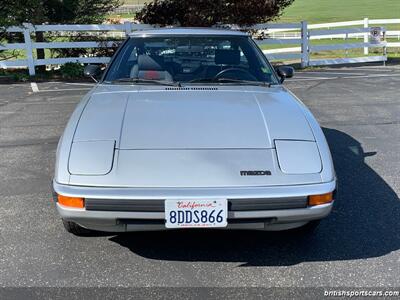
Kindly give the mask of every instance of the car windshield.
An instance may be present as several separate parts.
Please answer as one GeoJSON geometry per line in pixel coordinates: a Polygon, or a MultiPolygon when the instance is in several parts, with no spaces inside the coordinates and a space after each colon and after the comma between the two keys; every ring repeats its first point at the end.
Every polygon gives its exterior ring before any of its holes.
{"type": "Polygon", "coordinates": [[[184,83],[215,84],[277,84],[278,81],[269,63],[250,37],[230,35],[219,36],[168,36],[132,37],[123,46],[111,64],[104,79],[105,83],[164,84],[184,83]]]}

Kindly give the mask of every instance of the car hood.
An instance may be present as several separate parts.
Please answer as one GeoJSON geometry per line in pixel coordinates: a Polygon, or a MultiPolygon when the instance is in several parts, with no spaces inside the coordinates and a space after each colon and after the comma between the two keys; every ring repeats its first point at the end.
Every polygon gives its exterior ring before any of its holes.
{"type": "Polygon", "coordinates": [[[228,187],[289,185],[317,183],[321,182],[320,174],[322,167],[317,144],[314,140],[313,132],[305,116],[300,102],[282,87],[263,88],[259,87],[178,88],[160,87],[156,89],[148,87],[134,88],[130,86],[120,86],[118,91],[114,91],[115,87],[97,89],[90,96],[80,116],[71,145],[68,164],[69,184],[87,186],[155,188],[160,187],[228,187]]]}
{"type": "Polygon", "coordinates": [[[242,88],[231,89],[226,87],[210,88],[177,88],[161,87],[156,89],[148,88],[134,90],[110,91],[100,89],[92,94],[80,118],[74,137],[73,142],[90,141],[114,141],[116,149],[125,150],[133,150],[150,149],[154,150],[187,149],[269,149],[274,148],[274,140],[279,139],[314,141],[314,137],[311,129],[296,99],[282,87],[274,87],[269,89],[256,87],[248,89],[242,88]]]}

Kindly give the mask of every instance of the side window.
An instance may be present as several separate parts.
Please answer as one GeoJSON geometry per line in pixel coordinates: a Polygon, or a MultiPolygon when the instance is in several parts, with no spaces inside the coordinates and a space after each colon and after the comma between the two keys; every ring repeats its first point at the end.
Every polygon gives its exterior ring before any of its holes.
{"type": "Polygon", "coordinates": [[[241,47],[236,45],[232,44],[232,42],[228,40],[224,40],[226,41],[221,41],[218,46],[218,49],[226,50],[239,51],[240,55],[240,66],[245,68],[249,68],[249,65],[248,60],[246,56],[241,47]]]}
{"type": "Polygon", "coordinates": [[[249,65],[248,60],[241,47],[239,47],[240,55],[240,62],[242,66],[249,68],[249,65]]]}
{"type": "Polygon", "coordinates": [[[232,50],[232,45],[230,41],[221,41],[218,46],[218,49],[232,50]]]}
{"type": "Polygon", "coordinates": [[[128,59],[128,63],[136,62],[138,57],[138,51],[136,47],[135,46],[132,50],[131,54],[130,54],[128,59]]]}
{"type": "Polygon", "coordinates": [[[118,57],[119,57],[111,66],[108,77],[108,80],[114,80],[120,78],[129,78],[130,76],[130,71],[132,67],[137,61],[137,49],[135,45],[131,43],[125,46],[121,51],[121,52],[118,57]]]}

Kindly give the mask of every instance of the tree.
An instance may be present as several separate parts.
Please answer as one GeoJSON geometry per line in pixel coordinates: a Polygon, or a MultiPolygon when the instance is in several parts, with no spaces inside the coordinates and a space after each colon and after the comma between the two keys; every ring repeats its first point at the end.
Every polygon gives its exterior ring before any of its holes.
{"type": "Polygon", "coordinates": [[[283,9],[292,4],[294,0],[155,0],[146,4],[142,10],[137,15],[138,20],[144,23],[164,25],[178,25],[183,26],[206,27],[218,24],[226,24],[249,25],[271,21],[281,15],[283,9]]]}
{"type": "Polygon", "coordinates": [[[109,12],[113,10],[120,5],[120,0],[2,0],[0,4],[0,25],[9,24],[19,25],[25,22],[36,24],[48,23],[77,24],[81,24],[98,23],[104,20],[109,12]]]}
{"type": "MultiPolygon", "coordinates": [[[[106,17],[108,13],[120,5],[120,0],[0,0],[0,27],[4,28],[8,26],[14,25],[18,26],[25,22],[37,25],[45,23],[58,24],[56,23],[69,24],[85,24],[102,22],[106,17]]],[[[44,42],[43,32],[36,32],[36,42],[44,42]]],[[[37,49],[37,58],[44,58],[44,49],[37,49]]],[[[6,35],[3,30],[3,37],[6,35]]]]}
{"type": "MultiPolygon", "coordinates": [[[[21,18],[23,14],[24,15],[28,13],[22,9],[15,9],[15,7],[24,7],[23,5],[27,3],[29,7],[30,0],[28,0],[24,3],[20,0],[2,0],[0,3],[0,44],[7,41],[14,40],[21,42],[21,36],[15,36],[15,34],[7,34],[6,29],[7,27],[21,24],[17,20],[21,18]]],[[[9,51],[0,50],[0,60],[12,58],[18,56],[18,51],[15,50],[9,51]]]]}

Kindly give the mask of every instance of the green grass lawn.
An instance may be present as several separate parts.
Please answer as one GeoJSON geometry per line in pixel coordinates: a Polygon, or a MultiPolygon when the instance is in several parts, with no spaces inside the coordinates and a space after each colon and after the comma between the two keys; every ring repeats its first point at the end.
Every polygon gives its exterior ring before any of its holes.
{"type": "MultiPolygon", "coordinates": [[[[311,24],[318,23],[335,22],[356,20],[360,20],[366,17],[373,19],[383,19],[400,18],[400,0],[295,0],[293,4],[286,9],[281,17],[276,20],[278,22],[298,22],[304,20],[308,21],[311,24]]],[[[123,3],[130,4],[142,4],[151,0],[122,0],[123,3]]],[[[387,26],[394,30],[400,30],[400,24],[387,26]]],[[[119,16],[126,18],[135,17],[132,14],[124,14],[119,16]]]]}
{"type": "MultiPolygon", "coordinates": [[[[285,10],[282,16],[276,21],[283,22],[297,22],[302,20],[306,20],[310,23],[317,23],[334,22],[355,20],[362,19],[366,17],[373,19],[379,19],[400,18],[400,0],[295,0],[293,4],[285,10]]],[[[120,2],[127,4],[143,4],[151,0],[123,0],[120,2]]]]}
{"type": "MultiPolygon", "coordinates": [[[[315,52],[311,54],[311,59],[324,58],[330,58],[351,57],[355,57],[364,56],[363,52],[363,48],[353,48],[355,49],[343,50],[336,50],[315,52]]],[[[316,39],[317,40],[311,40],[310,45],[326,45],[333,44],[356,43],[361,43],[364,41],[361,39],[347,39],[349,40],[341,39],[324,39],[320,40],[316,39]]],[[[291,47],[298,47],[301,45],[295,44],[286,44],[278,45],[272,44],[274,45],[262,45],[259,47],[263,50],[291,47]]],[[[388,57],[394,58],[398,58],[400,55],[400,48],[387,48],[387,53],[388,57]]],[[[369,48],[369,56],[382,55],[384,50],[381,48],[369,48]]],[[[388,42],[398,42],[398,39],[387,39],[388,42]]]]}
{"type": "MultiPolygon", "coordinates": [[[[317,23],[333,22],[359,20],[365,17],[372,19],[383,19],[400,18],[400,0],[295,0],[293,4],[285,10],[284,14],[276,22],[298,22],[302,20],[307,20],[310,24],[317,23]]],[[[340,50],[332,51],[324,51],[312,54],[312,58],[321,57],[332,57],[357,56],[362,55],[362,49],[351,49],[346,53],[340,50]]],[[[321,44],[343,43],[347,41],[342,39],[336,39],[332,40],[315,40],[311,41],[312,45],[321,44]]],[[[388,57],[400,57],[400,48],[388,49],[388,57]]],[[[262,49],[269,49],[287,47],[295,47],[299,45],[263,45],[262,49]]],[[[142,4],[150,0],[122,0],[127,4],[142,4]]],[[[400,30],[400,24],[392,24],[385,27],[390,30],[400,30]]],[[[19,58],[25,58],[25,51],[19,51],[19,58]]],[[[133,15],[122,14],[121,17],[133,17],[133,15]]],[[[46,49],[46,57],[50,57],[50,51],[46,49]]],[[[346,42],[361,42],[361,40],[350,40],[346,42]]],[[[371,55],[379,50],[371,50],[371,55]]]]}
{"type": "Polygon", "coordinates": [[[277,21],[282,22],[295,22],[303,20],[306,20],[310,23],[320,23],[331,22],[348,21],[362,19],[366,17],[373,19],[381,19],[400,18],[400,0],[295,0],[293,4],[285,10],[283,16],[277,21]]]}
{"type": "MultiPolygon", "coordinates": [[[[372,19],[391,19],[393,18],[400,19],[400,0],[309,0],[295,0],[293,4],[285,10],[282,16],[275,21],[285,23],[299,22],[305,19],[310,24],[358,20],[364,19],[366,17],[372,19]]],[[[312,58],[345,57],[363,56],[363,49],[352,49],[346,52],[342,50],[328,51],[322,51],[311,55],[312,58]]],[[[326,40],[311,40],[312,45],[340,43],[348,43],[362,42],[362,40],[351,40],[346,41],[342,39],[326,40]]],[[[399,57],[400,48],[390,48],[388,51],[388,57],[399,57]]],[[[400,24],[390,24],[385,26],[387,30],[400,30],[400,24]]],[[[296,47],[296,45],[271,45],[262,47],[268,49],[284,47],[296,47]]],[[[370,55],[376,55],[381,52],[381,49],[370,49],[370,55]]],[[[396,39],[391,41],[398,42],[396,39]]]]}

